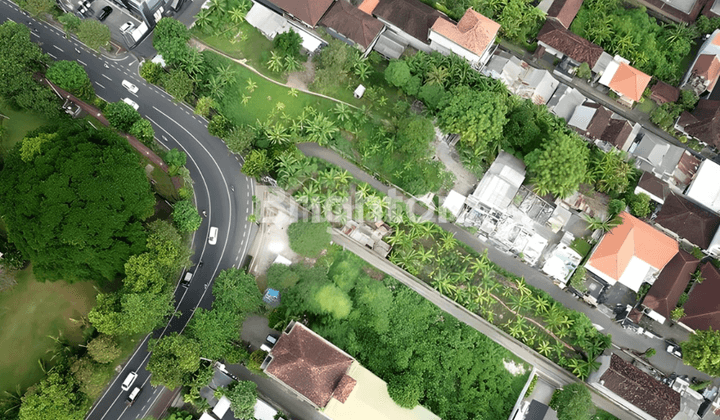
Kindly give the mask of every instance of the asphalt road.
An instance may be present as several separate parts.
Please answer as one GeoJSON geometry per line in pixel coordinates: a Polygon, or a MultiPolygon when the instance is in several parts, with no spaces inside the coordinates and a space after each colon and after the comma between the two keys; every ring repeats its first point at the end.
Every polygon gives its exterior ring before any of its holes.
{"type": "Polygon", "coordinates": [[[31,39],[39,44],[44,51],[59,60],[76,60],[85,67],[97,95],[110,102],[128,97],[138,104],[140,114],[152,123],[158,139],[167,148],[180,148],[188,155],[187,166],[194,181],[197,209],[207,211],[208,216],[193,237],[194,263],[203,262],[202,266],[190,270],[195,272],[189,288],[178,287],[175,291],[178,312],[165,327],[147,336],[86,417],[93,420],[114,419],[136,419],[144,417],[160,393],[160,389],[149,385],[150,374],[144,369],[148,360],[147,343],[150,336],[157,337],[167,333],[182,332],[197,307],[210,308],[212,301],[211,286],[213,280],[221,270],[242,265],[254,232],[247,218],[251,211],[254,188],[252,181],[240,173],[241,164],[221,140],[208,134],[205,120],[193,114],[192,109],[176,102],[168,95],[154,86],[147,84],[138,75],[138,61],[130,55],[111,60],[101,56],[86,48],[75,39],[66,39],[63,32],[42,22],[33,20],[24,14],[11,2],[0,0],[0,14],[3,22],[9,19],[32,27],[31,39]],[[121,391],[120,385],[130,371],[137,371],[138,377],[133,386],[142,386],[142,390],[134,405],[128,406],[124,403],[128,393],[121,391]],[[219,227],[219,237],[216,245],[209,245],[206,240],[210,226],[219,227]],[[121,86],[122,80],[128,80],[139,88],[137,95],[131,93],[121,86]]]}

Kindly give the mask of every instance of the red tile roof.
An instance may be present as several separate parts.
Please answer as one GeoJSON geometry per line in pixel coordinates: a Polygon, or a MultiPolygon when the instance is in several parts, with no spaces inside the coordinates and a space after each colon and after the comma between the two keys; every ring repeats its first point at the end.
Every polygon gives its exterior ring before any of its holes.
{"type": "Polygon", "coordinates": [[[601,47],[571,32],[558,22],[548,18],[538,34],[537,39],[558,51],[568,56],[579,63],[586,62],[592,69],[604,51],[601,47]]]}
{"type": "Polygon", "coordinates": [[[679,99],[680,91],[677,87],[672,86],[662,81],[658,81],[651,89],[651,99],[661,105],[668,102],[675,102],[679,99]]]}
{"type": "Polygon", "coordinates": [[[622,224],[614,228],[604,236],[589,260],[590,265],[616,281],[618,281],[634,256],[660,271],[671,260],[678,251],[678,245],[676,241],[626,212],[618,214],[623,220],[622,224]]]}
{"type": "Polygon", "coordinates": [[[709,82],[706,91],[712,91],[720,75],[720,60],[716,55],[704,54],[698,57],[692,70],[692,73],[696,74],[709,82]]]}
{"type": "Polygon", "coordinates": [[[616,354],[612,354],[609,367],[600,378],[604,387],[640,409],[658,420],[671,420],[680,410],[681,397],[679,393],[650,376],[631,364],[624,361],[616,354]]]}
{"type": "Polygon", "coordinates": [[[592,118],[586,130],[586,135],[594,139],[600,139],[610,122],[613,112],[603,106],[596,103],[587,103],[582,104],[587,107],[593,107],[597,109],[592,118]]]}
{"type": "Polygon", "coordinates": [[[651,76],[644,73],[625,63],[620,63],[619,67],[610,82],[609,87],[616,92],[635,101],[639,101],[640,100],[645,89],[651,80],[651,76]]]}
{"type": "Polygon", "coordinates": [[[295,323],[289,334],[282,334],[270,353],[272,360],[264,371],[273,376],[307,398],[320,408],[325,407],[329,401],[341,380],[352,363],[353,359],[326,340],[316,334],[300,323],[295,323]]]}
{"type": "Polygon", "coordinates": [[[552,4],[547,13],[547,18],[554,18],[566,28],[568,29],[573,21],[582,5],[583,0],[555,0],[552,4]]]}
{"type": "Polygon", "coordinates": [[[430,29],[477,55],[482,55],[487,48],[492,44],[500,28],[500,24],[469,8],[461,19],[456,25],[443,18],[438,18],[430,29]]]}
{"type": "Polygon", "coordinates": [[[340,0],[334,3],[319,22],[320,25],[331,28],[346,37],[365,48],[369,46],[382,29],[384,25],[380,21],[356,8],[346,1],[340,0]]]}
{"type": "Polygon", "coordinates": [[[691,274],[695,271],[700,261],[681,249],[662,271],[644,299],[643,305],[649,308],[668,319],[671,317],[671,312],[677,305],[678,301],[688,284],[691,278],[691,274]]]}
{"type": "Polygon", "coordinates": [[[332,4],[334,0],[272,0],[272,3],[293,16],[314,27],[322,17],[332,4]]]}
{"type": "Polygon", "coordinates": [[[720,329],[720,298],[720,272],[709,262],[703,265],[701,269],[703,279],[702,283],[696,283],[691,290],[687,301],[683,306],[686,315],[679,321],[696,330],[706,330],[711,327],[715,330],[720,329]]]}
{"type": "Polygon", "coordinates": [[[655,222],[665,228],[677,234],[678,236],[703,249],[707,249],[711,242],[720,225],[720,217],[714,213],[705,209],[686,199],[671,192],[664,202],[660,211],[657,215],[655,222]]]}
{"type": "Polygon", "coordinates": [[[358,9],[367,14],[373,15],[372,14],[375,8],[378,4],[380,0],[364,0],[358,7],[358,9]]]}

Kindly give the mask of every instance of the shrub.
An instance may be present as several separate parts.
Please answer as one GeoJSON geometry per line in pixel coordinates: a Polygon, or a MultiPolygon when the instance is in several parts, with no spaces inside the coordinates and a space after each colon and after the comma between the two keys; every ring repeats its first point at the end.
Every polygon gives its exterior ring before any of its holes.
{"type": "Polygon", "coordinates": [[[117,101],[119,102],[109,103],[106,107],[104,113],[105,116],[113,127],[121,131],[126,132],[131,128],[133,124],[141,118],[140,114],[130,105],[122,101],[117,101]]]}
{"type": "Polygon", "coordinates": [[[331,237],[329,230],[330,225],[326,222],[318,223],[314,223],[310,221],[298,221],[290,225],[288,229],[288,234],[290,242],[290,246],[293,251],[304,256],[313,258],[319,256],[320,252],[329,246],[331,237]]]}
{"type": "Polygon", "coordinates": [[[191,201],[187,200],[177,201],[173,207],[173,221],[179,232],[192,232],[196,230],[201,226],[202,218],[191,201]]]}
{"type": "Polygon", "coordinates": [[[289,56],[297,58],[300,56],[300,50],[302,42],[302,38],[297,32],[290,30],[276,36],[273,41],[273,50],[282,56],[289,56]]]}
{"type": "Polygon", "coordinates": [[[140,76],[144,78],[148,82],[154,84],[158,84],[162,77],[163,73],[163,69],[160,64],[149,61],[145,61],[142,65],[140,69],[140,76]]]}
{"type": "Polygon", "coordinates": [[[224,138],[228,136],[233,127],[233,123],[221,114],[215,114],[208,125],[208,130],[210,134],[217,137],[224,138]]]}

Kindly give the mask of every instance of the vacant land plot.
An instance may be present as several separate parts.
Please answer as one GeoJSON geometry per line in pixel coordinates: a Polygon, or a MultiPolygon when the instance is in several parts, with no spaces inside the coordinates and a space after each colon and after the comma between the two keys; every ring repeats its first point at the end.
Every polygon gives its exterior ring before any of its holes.
{"type": "Polygon", "coordinates": [[[38,363],[39,359],[49,359],[48,350],[53,348],[54,343],[50,336],[57,337],[60,332],[72,343],[82,343],[80,327],[72,322],[70,318],[78,319],[82,316],[86,316],[95,303],[96,290],[90,282],[79,283],[70,285],[64,282],[37,282],[32,273],[32,266],[18,273],[17,279],[18,283],[14,288],[0,294],[0,378],[0,391],[11,390],[18,384],[24,389],[41,379],[44,375],[38,363]]]}
{"type": "Polygon", "coordinates": [[[8,118],[2,118],[1,124],[6,129],[6,134],[0,138],[0,154],[3,154],[23,138],[26,133],[39,127],[49,122],[40,116],[30,112],[14,110],[4,102],[0,100],[0,114],[8,118]]]}

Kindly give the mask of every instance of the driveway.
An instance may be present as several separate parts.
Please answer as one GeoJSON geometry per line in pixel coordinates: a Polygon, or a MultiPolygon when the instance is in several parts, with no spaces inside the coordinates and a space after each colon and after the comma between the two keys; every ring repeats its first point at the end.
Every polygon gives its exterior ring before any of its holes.
{"type": "Polygon", "coordinates": [[[268,319],[258,315],[251,315],[243,323],[241,334],[241,339],[245,342],[250,344],[251,352],[259,349],[261,345],[266,343],[266,337],[271,334],[275,337],[279,337],[280,332],[272,329],[268,327],[268,319]]]}

